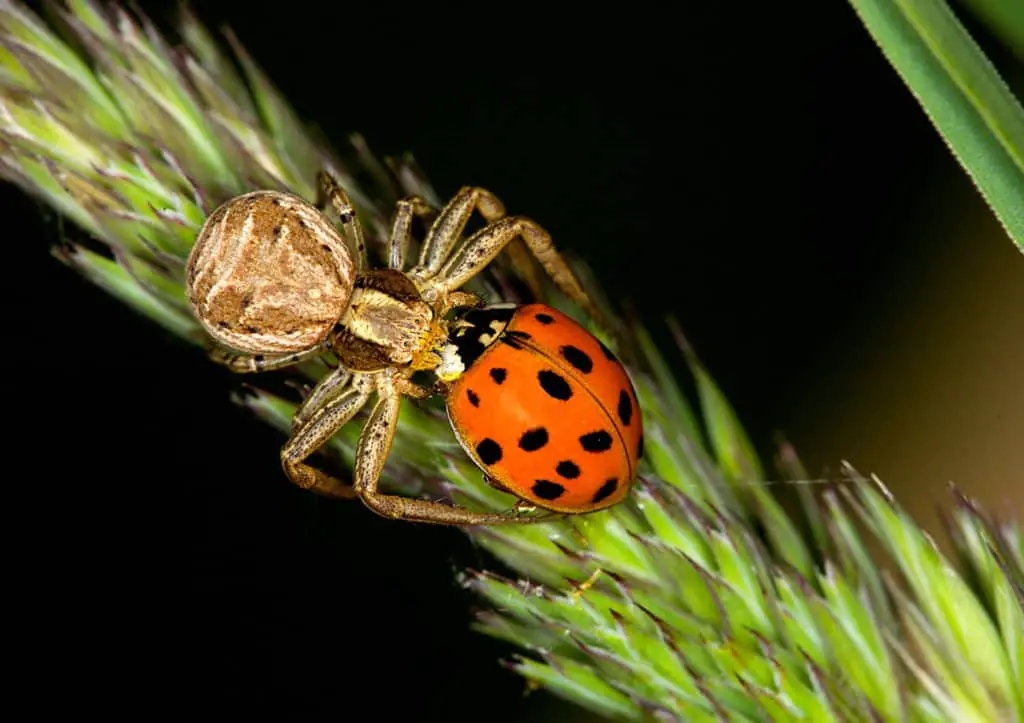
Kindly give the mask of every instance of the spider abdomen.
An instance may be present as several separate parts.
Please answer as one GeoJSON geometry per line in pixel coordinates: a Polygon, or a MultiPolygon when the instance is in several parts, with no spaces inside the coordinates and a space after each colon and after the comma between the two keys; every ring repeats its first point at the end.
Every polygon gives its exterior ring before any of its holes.
{"type": "Polygon", "coordinates": [[[328,219],[314,207],[294,195],[272,191],[258,191],[234,198],[213,211],[202,228],[186,264],[188,298],[200,323],[218,342],[240,351],[258,354],[291,353],[314,348],[324,341],[346,309],[353,290],[357,268],[349,247],[328,219]]]}

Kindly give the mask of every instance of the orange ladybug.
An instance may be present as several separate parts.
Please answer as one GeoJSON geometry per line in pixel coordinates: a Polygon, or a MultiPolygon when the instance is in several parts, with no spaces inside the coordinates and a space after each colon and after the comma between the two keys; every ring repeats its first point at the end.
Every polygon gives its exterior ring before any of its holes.
{"type": "Polygon", "coordinates": [[[571,318],[543,304],[503,305],[486,306],[466,313],[450,334],[437,372],[442,381],[449,382],[446,404],[450,424],[463,449],[485,473],[491,483],[540,508],[565,513],[585,513],[607,508],[623,500],[628,494],[643,452],[642,420],[635,391],[626,370],[606,346],[571,318]]]}

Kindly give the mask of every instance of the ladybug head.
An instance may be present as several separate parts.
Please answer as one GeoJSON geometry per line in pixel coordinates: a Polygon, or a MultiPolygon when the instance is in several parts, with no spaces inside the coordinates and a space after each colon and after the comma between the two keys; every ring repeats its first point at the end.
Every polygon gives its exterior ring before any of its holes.
{"type": "Polygon", "coordinates": [[[439,351],[442,362],[434,371],[440,380],[447,382],[453,381],[463,374],[483,353],[487,348],[500,338],[514,315],[517,308],[515,304],[499,304],[471,310],[461,316],[450,324],[448,336],[446,342],[439,351]]]}

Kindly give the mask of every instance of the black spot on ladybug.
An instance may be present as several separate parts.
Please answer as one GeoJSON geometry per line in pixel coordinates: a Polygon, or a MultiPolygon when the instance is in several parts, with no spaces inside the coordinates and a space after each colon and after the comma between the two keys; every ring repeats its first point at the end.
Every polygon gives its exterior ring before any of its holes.
{"type": "Polygon", "coordinates": [[[539,313],[535,315],[535,319],[542,324],[547,325],[554,323],[554,318],[547,314],[543,313],[539,313]]]}
{"type": "Polygon", "coordinates": [[[477,455],[484,464],[488,465],[492,465],[498,462],[502,459],[503,454],[501,446],[496,442],[490,438],[486,438],[476,445],[476,449],[477,455]]]}
{"type": "Polygon", "coordinates": [[[503,368],[496,368],[498,367],[490,369],[489,374],[496,384],[502,384],[505,380],[507,376],[507,371],[503,368]]]}
{"type": "Polygon", "coordinates": [[[467,389],[467,397],[471,405],[475,407],[479,407],[480,400],[478,396],[472,389],[467,389]]]}
{"type": "Polygon", "coordinates": [[[621,390],[619,398],[617,408],[618,415],[624,426],[629,426],[633,413],[633,409],[629,395],[625,390],[621,390]]]}
{"type": "Polygon", "coordinates": [[[605,357],[610,361],[618,363],[618,360],[614,353],[602,342],[598,340],[600,346],[605,357]]]}
{"type": "Polygon", "coordinates": [[[564,460],[559,462],[556,468],[556,472],[561,476],[567,479],[577,479],[580,475],[580,468],[575,463],[570,460],[564,460]]]}
{"type": "Polygon", "coordinates": [[[248,333],[258,333],[261,331],[258,327],[249,325],[251,326],[246,326],[245,329],[248,333]]]}
{"type": "Polygon", "coordinates": [[[566,380],[558,374],[549,370],[543,370],[538,373],[538,380],[543,390],[551,397],[562,401],[566,401],[572,397],[572,389],[566,380]]]}
{"type": "Polygon", "coordinates": [[[321,244],[321,249],[328,253],[331,253],[331,247],[325,244],[321,244]]]}
{"type": "Polygon", "coordinates": [[[533,493],[539,498],[546,500],[555,500],[565,492],[565,488],[561,485],[547,480],[537,480],[534,484],[532,488],[533,493]]]}
{"type": "Polygon", "coordinates": [[[644,438],[641,434],[638,444],[637,451],[637,458],[642,459],[644,455],[644,438]]]}
{"type": "Polygon", "coordinates": [[[271,202],[275,206],[280,206],[282,202],[281,201],[281,200],[277,198],[273,198],[271,202]]]}
{"type": "Polygon", "coordinates": [[[591,373],[593,366],[593,361],[585,352],[574,346],[571,345],[561,346],[560,352],[563,357],[574,367],[584,373],[591,373]]]}
{"type": "Polygon", "coordinates": [[[220,328],[226,329],[230,326],[227,322],[223,321],[218,321],[216,325],[220,328]]]}
{"type": "Polygon", "coordinates": [[[588,452],[603,452],[610,449],[612,442],[612,436],[606,431],[600,430],[582,435],[579,440],[584,450],[588,452]]]}
{"type": "Polygon", "coordinates": [[[597,504],[605,499],[615,492],[619,481],[615,478],[610,478],[598,490],[594,495],[592,499],[592,503],[597,504]]]}
{"type": "Polygon", "coordinates": [[[275,238],[275,239],[280,237],[282,233],[283,230],[281,225],[278,225],[273,228],[273,234],[275,238]]]}
{"type": "Polygon", "coordinates": [[[547,430],[543,427],[531,429],[526,431],[521,437],[518,444],[521,449],[528,452],[532,452],[542,448],[549,442],[549,436],[547,430]]]}

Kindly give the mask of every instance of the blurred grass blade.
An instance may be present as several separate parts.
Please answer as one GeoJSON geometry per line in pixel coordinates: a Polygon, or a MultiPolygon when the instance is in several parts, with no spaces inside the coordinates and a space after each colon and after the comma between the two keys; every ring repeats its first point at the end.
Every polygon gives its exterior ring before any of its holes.
{"type": "Polygon", "coordinates": [[[1014,53],[1018,58],[1024,61],[1024,3],[1014,0],[960,0],[961,4],[966,6],[992,30],[1014,53]]]}
{"type": "Polygon", "coordinates": [[[1024,110],[989,60],[966,31],[943,0],[849,0],[887,58],[908,86],[936,128],[1020,250],[1024,253],[1024,110]]]}

